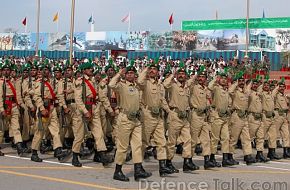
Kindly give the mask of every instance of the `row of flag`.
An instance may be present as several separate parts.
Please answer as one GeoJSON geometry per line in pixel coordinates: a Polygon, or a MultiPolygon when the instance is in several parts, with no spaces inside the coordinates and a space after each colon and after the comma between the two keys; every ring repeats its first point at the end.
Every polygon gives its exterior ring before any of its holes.
{"type": "MultiPolygon", "coordinates": [[[[131,18],[131,14],[129,12],[126,16],[121,19],[121,22],[126,23],[130,23],[131,18]]],[[[172,13],[169,18],[169,20],[168,20],[170,25],[172,26],[174,22],[173,13],[172,13]]],[[[91,15],[88,20],[89,25],[90,24],[94,24],[95,22],[93,16],[94,15],[91,15]]],[[[59,18],[59,14],[58,12],[54,15],[53,20],[53,22],[58,22],[59,18]]],[[[25,27],[27,24],[27,17],[25,17],[22,22],[22,23],[25,27]]],[[[263,9],[263,13],[262,18],[265,18],[265,12],[263,9]]],[[[218,11],[216,11],[216,19],[218,19],[218,11]]]]}
{"type": "MultiPolygon", "coordinates": [[[[59,13],[58,12],[54,15],[53,20],[53,22],[57,22],[59,19],[59,13]]],[[[27,17],[26,17],[22,20],[22,23],[25,27],[27,24],[27,17]]]]}

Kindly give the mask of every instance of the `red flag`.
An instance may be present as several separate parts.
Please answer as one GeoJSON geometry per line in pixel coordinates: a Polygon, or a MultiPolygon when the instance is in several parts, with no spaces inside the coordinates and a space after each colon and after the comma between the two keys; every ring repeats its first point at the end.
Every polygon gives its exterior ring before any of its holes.
{"type": "Polygon", "coordinates": [[[173,14],[174,13],[172,13],[169,19],[169,24],[172,25],[174,23],[173,14]]]}
{"type": "Polygon", "coordinates": [[[27,22],[26,16],[22,22],[23,25],[26,26],[27,22]]]}

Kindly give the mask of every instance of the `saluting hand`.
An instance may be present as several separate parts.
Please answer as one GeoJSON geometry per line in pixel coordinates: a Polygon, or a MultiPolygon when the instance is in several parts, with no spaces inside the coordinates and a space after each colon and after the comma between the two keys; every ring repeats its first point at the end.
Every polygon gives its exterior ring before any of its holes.
{"type": "Polygon", "coordinates": [[[88,112],[84,114],[84,117],[90,119],[91,119],[92,116],[90,112],[88,112]]]}

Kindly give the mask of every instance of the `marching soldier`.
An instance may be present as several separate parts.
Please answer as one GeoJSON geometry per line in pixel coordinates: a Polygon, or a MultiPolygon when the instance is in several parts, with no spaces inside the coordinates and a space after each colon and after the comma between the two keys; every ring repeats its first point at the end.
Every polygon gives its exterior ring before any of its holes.
{"type": "Polygon", "coordinates": [[[259,80],[255,78],[252,82],[251,90],[252,90],[249,97],[249,104],[248,113],[249,111],[248,119],[250,136],[252,140],[256,139],[256,147],[257,151],[256,160],[258,162],[267,162],[270,160],[263,156],[264,144],[265,136],[264,132],[264,128],[262,120],[262,101],[260,95],[259,80]]]}
{"type": "Polygon", "coordinates": [[[51,133],[53,141],[54,156],[61,162],[65,162],[69,157],[71,151],[64,151],[62,148],[62,144],[60,138],[60,133],[59,122],[57,116],[55,105],[56,93],[53,88],[52,81],[50,78],[50,69],[49,65],[45,64],[42,72],[42,77],[37,79],[34,89],[34,95],[33,97],[36,105],[37,111],[37,118],[38,126],[35,132],[34,137],[32,141],[32,153],[31,160],[37,162],[42,162],[42,159],[38,157],[37,151],[39,150],[41,141],[47,129],[51,133]]]}
{"type": "Polygon", "coordinates": [[[19,80],[20,83],[21,81],[21,98],[23,102],[23,103],[20,109],[20,124],[21,122],[23,127],[22,130],[23,145],[26,149],[27,147],[27,143],[30,139],[30,129],[31,125],[29,115],[29,111],[25,100],[25,96],[27,96],[28,92],[29,74],[30,66],[27,62],[27,64],[23,65],[22,70],[22,76],[19,80]]]}
{"type": "Polygon", "coordinates": [[[65,78],[63,92],[65,101],[60,103],[60,105],[65,113],[63,116],[66,121],[66,127],[68,127],[72,126],[73,134],[74,138],[72,147],[73,157],[72,161],[72,165],[77,167],[81,167],[82,165],[79,161],[78,157],[80,156],[80,152],[81,148],[84,138],[84,126],[82,120],[82,116],[79,110],[77,109],[76,104],[74,93],[74,87],[73,70],[72,65],[67,65],[65,69],[65,78]]]}
{"type": "Polygon", "coordinates": [[[283,158],[288,159],[286,158],[290,158],[290,152],[288,152],[288,148],[290,147],[289,137],[289,133],[287,117],[288,107],[287,102],[288,104],[288,99],[286,95],[284,93],[286,87],[285,84],[284,79],[278,83],[279,89],[278,87],[278,92],[275,97],[275,107],[274,111],[275,115],[274,122],[276,126],[278,133],[280,133],[283,141],[283,158]]]}
{"type": "MultiPolygon", "coordinates": [[[[9,60],[5,60],[5,62],[3,65],[3,78],[1,78],[0,83],[0,104],[1,122],[2,128],[5,126],[9,126],[11,133],[14,138],[14,143],[16,144],[17,152],[19,156],[23,156],[24,153],[27,153],[27,149],[23,147],[22,142],[22,138],[20,130],[19,119],[18,99],[19,101],[20,99],[20,90],[18,84],[16,87],[16,81],[12,82],[11,79],[11,66],[9,60]]],[[[1,130],[4,131],[4,129],[1,130]]]]}
{"type": "Polygon", "coordinates": [[[198,72],[197,79],[193,78],[193,83],[190,89],[190,106],[192,111],[191,114],[191,123],[190,127],[191,127],[192,148],[192,152],[194,152],[199,140],[201,144],[202,148],[202,153],[204,157],[204,168],[207,169],[215,167],[215,163],[210,160],[211,151],[210,150],[210,126],[208,123],[208,115],[209,109],[207,93],[206,82],[207,77],[203,67],[202,66],[198,72]]]}
{"type": "Polygon", "coordinates": [[[98,88],[100,93],[100,100],[102,103],[102,105],[104,113],[102,117],[102,122],[104,134],[107,140],[107,147],[113,148],[113,144],[112,133],[115,121],[115,113],[117,106],[117,100],[116,93],[109,88],[108,84],[112,78],[113,78],[116,73],[115,67],[114,66],[112,62],[110,62],[105,68],[106,76],[101,80],[99,86],[98,84],[98,88]]]}
{"type": "Polygon", "coordinates": [[[86,62],[80,66],[83,72],[83,77],[76,78],[75,84],[74,93],[76,104],[78,110],[83,116],[83,122],[86,127],[89,127],[93,136],[95,140],[95,156],[98,155],[100,159],[100,161],[104,166],[112,162],[112,160],[106,153],[107,150],[104,139],[104,135],[101,124],[100,113],[100,103],[98,99],[97,89],[93,80],[93,66],[90,62],[86,62]]]}
{"type": "Polygon", "coordinates": [[[123,69],[113,77],[109,84],[109,88],[110,88],[119,94],[120,99],[119,100],[120,112],[118,116],[117,121],[118,126],[116,130],[117,140],[116,144],[117,148],[115,156],[115,161],[116,165],[114,174],[113,179],[123,181],[129,181],[129,178],[124,175],[122,171],[122,166],[125,162],[126,158],[126,154],[129,146],[131,144],[134,167],[134,177],[136,181],[142,178],[149,178],[152,174],[145,171],[142,165],[143,160],[142,151],[142,132],[141,123],[139,119],[140,115],[140,93],[135,83],[135,78],[136,70],[133,65],[129,65],[126,69],[123,69]],[[125,73],[125,81],[120,81],[121,77],[125,73]]]}
{"type": "Polygon", "coordinates": [[[169,103],[170,111],[168,117],[169,123],[168,130],[167,153],[167,161],[166,163],[167,167],[171,169],[173,173],[177,173],[180,171],[174,167],[172,163],[172,159],[173,159],[178,136],[180,135],[182,136],[183,146],[182,157],[184,158],[183,169],[184,172],[187,172],[200,169],[192,161],[192,153],[190,125],[188,119],[190,106],[189,108],[189,97],[190,93],[188,84],[187,79],[187,74],[184,66],[180,63],[180,67],[177,71],[176,76],[177,81],[174,80],[174,75],[171,74],[168,78],[166,78],[163,84],[165,88],[169,93],[169,103]]]}
{"type": "Polygon", "coordinates": [[[271,90],[270,83],[267,78],[269,77],[267,77],[265,81],[264,80],[262,95],[261,94],[262,101],[263,115],[262,120],[265,131],[265,137],[268,141],[268,147],[269,147],[267,156],[270,160],[274,160],[281,159],[276,153],[275,151],[277,144],[276,145],[277,134],[276,125],[275,127],[274,119],[275,115],[274,110],[274,98],[278,92],[278,86],[271,90]]]}
{"type": "Polygon", "coordinates": [[[167,110],[169,113],[169,108],[165,98],[164,88],[162,84],[158,80],[158,76],[159,66],[155,64],[151,64],[143,70],[138,78],[137,83],[142,91],[142,105],[143,121],[144,119],[142,130],[142,148],[143,146],[142,152],[145,153],[146,149],[150,144],[150,140],[152,137],[155,145],[156,145],[157,155],[157,160],[159,160],[159,173],[161,177],[173,173],[170,169],[166,167],[166,143],[164,126],[164,122],[161,116],[161,109],[167,110]]]}
{"type": "Polygon", "coordinates": [[[220,167],[220,164],[216,161],[215,156],[217,152],[218,143],[220,140],[221,146],[221,150],[223,154],[222,165],[224,167],[231,166],[235,164],[229,160],[229,127],[230,105],[230,97],[228,91],[228,77],[227,73],[219,73],[219,79],[216,77],[209,83],[208,88],[212,92],[213,100],[212,105],[212,109],[210,114],[211,124],[211,155],[210,160],[214,163],[216,167],[220,167]]]}
{"type": "MultiPolygon", "coordinates": [[[[238,75],[238,80],[233,84],[229,87],[229,92],[232,98],[232,111],[233,111],[232,115],[230,119],[230,150],[229,159],[231,160],[233,159],[233,155],[235,151],[235,147],[239,138],[241,139],[243,150],[244,156],[244,160],[248,166],[248,164],[250,164],[255,163],[255,159],[251,156],[252,152],[251,142],[249,132],[249,128],[247,118],[247,113],[250,88],[251,83],[247,86],[245,86],[245,80],[242,75],[241,72],[239,77],[238,75]]],[[[238,164],[238,162],[235,163],[238,164]]]]}

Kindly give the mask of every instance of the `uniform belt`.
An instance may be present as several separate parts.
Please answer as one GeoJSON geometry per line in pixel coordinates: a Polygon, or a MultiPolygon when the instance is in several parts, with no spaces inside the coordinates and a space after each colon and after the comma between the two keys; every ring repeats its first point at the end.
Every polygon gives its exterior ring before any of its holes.
{"type": "Polygon", "coordinates": [[[87,96],[85,103],[85,104],[90,105],[96,105],[97,103],[97,99],[93,98],[88,98],[87,96]]]}
{"type": "Polygon", "coordinates": [[[66,100],[66,104],[69,104],[67,105],[74,103],[75,103],[75,99],[69,99],[71,100],[66,100]]]}
{"type": "Polygon", "coordinates": [[[286,113],[289,111],[286,109],[285,110],[276,108],[273,110],[283,113],[281,112],[286,113]]]}
{"type": "Polygon", "coordinates": [[[6,95],[5,100],[10,101],[16,103],[16,100],[14,96],[7,96],[6,95]]]}

